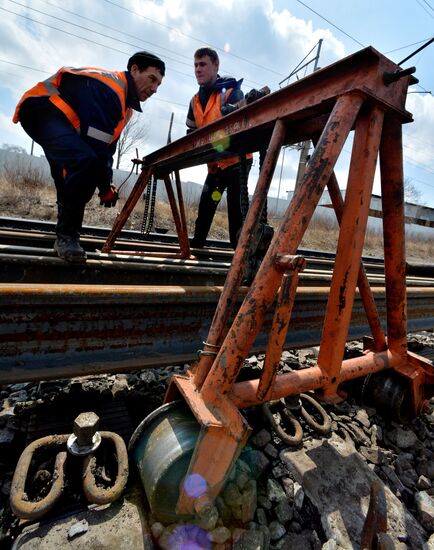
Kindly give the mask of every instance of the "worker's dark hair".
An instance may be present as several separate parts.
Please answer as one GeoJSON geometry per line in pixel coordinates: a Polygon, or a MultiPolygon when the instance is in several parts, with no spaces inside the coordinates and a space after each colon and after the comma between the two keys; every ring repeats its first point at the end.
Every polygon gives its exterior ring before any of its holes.
{"type": "Polygon", "coordinates": [[[207,56],[209,56],[211,60],[214,63],[218,63],[219,65],[219,57],[216,51],[210,48],[206,47],[202,48],[200,48],[195,52],[194,57],[195,58],[201,58],[207,56]]]}
{"type": "Polygon", "coordinates": [[[153,54],[149,52],[145,51],[141,51],[134,54],[128,61],[127,69],[130,70],[133,65],[136,64],[140,71],[144,70],[149,67],[156,67],[163,77],[165,74],[165,64],[160,58],[153,54]]]}

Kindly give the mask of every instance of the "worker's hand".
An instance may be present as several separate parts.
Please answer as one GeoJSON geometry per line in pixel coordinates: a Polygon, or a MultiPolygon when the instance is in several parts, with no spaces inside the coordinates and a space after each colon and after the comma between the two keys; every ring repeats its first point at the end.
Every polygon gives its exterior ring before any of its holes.
{"type": "Polygon", "coordinates": [[[245,98],[246,104],[249,104],[261,98],[270,93],[270,89],[266,86],[265,87],[259,90],[255,89],[249,90],[251,91],[246,94],[245,93],[245,98]]]}
{"type": "Polygon", "coordinates": [[[104,205],[107,208],[114,207],[116,204],[119,198],[119,194],[117,188],[112,184],[111,184],[109,189],[103,193],[101,192],[99,193],[100,201],[100,205],[104,205]]]}

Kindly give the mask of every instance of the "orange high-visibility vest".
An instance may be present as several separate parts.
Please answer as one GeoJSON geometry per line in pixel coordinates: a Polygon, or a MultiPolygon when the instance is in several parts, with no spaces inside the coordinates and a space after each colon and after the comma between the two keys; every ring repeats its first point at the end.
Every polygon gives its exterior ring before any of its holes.
{"type": "Polygon", "coordinates": [[[67,73],[94,78],[102,82],[108,86],[116,93],[119,98],[122,110],[122,114],[121,119],[115,129],[111,142],[114,142],[119,136],[131,116],[132,112],[132,108],[126,108],[126,102],[128,87],[125,72],[114,72],[96,68],[75,68],[63,67],[47,80],[38,83],[24,94],[21,98],[15,110],[13,121],[16,124],[19,120],[19,113],[21,105],[26,98],[33,97],[47,97],[56,107],[62,111],[76,131],[80,134],[80,121],[79,117],[69,104],[62,99],[59,94],[59,88],[63,74],[67,73]]]}
{"type": "MultiPolygon", "coordinates": [[[[203,110],[199,98],[199,94],[196,94],[193,99],[193,112],[196,124],[198,128],[202,127],[222,117],[220,109],[226,102],[232,90],[228,89],[223,95],[221,91],[213,91],[210,96],[206,105],[205,110],[203,110]]],[[[212,173],[216,171],[219,167],[222,170],[232,165],[239,163],[239,156],[233,156],[221,160],[208,163],[208,171],[212,173]]],[[[246,155],[246,158],[251,158],[254,156],[251,153],[246,155]]]]}

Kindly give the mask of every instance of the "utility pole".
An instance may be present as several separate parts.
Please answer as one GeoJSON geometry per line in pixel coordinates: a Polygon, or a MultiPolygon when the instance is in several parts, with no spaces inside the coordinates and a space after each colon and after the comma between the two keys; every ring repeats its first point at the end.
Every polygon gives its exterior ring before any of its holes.
{"type": "MultiPolygon", "coordinates": [[[[308,141],[302,142],[301,147],[299,163],[297,173],[295,185],[295,190],[299,187],[305,171],[309,156],[310,140],[306,140],[308,141]]],[[[318,65],[321,48],[323,39],[320,39],[318,43],[317,53],[314,60],[314,64],[313,73],[318,69],[318,65]]]]}
{"type": "Polygon", "coordinates": [[[171,135],[173,123],[174,116],[174,112],[172,112],[171,115],[169,126],[167,141],[167,144],[170,144],[171,142],[171,135]]]}

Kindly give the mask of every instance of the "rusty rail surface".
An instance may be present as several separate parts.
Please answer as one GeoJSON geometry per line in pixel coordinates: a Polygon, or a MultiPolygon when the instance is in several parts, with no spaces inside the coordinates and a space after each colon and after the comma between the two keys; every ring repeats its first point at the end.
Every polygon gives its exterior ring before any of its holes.
{"type": "MultiPolygon", "coordinates": [[[[2,309],[0,316],[0,384],[110,372],[114,372],[188,362],[194,359],[208,333],[212,317],[221,294],[221,287],[149,287],[70,285],[4,285],[0,286],[2,309]]],[[[291,319],[291,329],[287,334],[285,345],[292,348],[319,344],[329,288],[298,288],[291,319]]],[[[434,289],[409,289],[409,330],[431,329],[434,325],[434,289]]],[[[368,333],[368,326],[361,300],[357,297],[354,307],[349,339],[360,337],[368,333]]],[[[257,352],[265,350],[273,316],[271,308],[252,351],[257,352]]],[[[381,318],[385,318],[386,307],[384,288],[374,288],[373,292],[381,318]]],[[[238,309],[248,289],[241,289],[236,300],[238,309]]]]}

